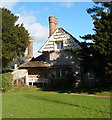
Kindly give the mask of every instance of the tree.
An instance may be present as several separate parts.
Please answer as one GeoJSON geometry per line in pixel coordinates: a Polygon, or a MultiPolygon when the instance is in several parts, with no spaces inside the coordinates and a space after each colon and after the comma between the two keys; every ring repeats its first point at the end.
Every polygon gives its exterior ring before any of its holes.
{"type": "Polygon", "coordinates": [[[19,17],[14,15],[10,10],[3,8],[2,9],[1,7],[0,12],[2,12],[2,59],[3,63],[2,61],[3,68],[7,68],[11,63],[16,56],[18,56],[18,58],[22,55],[23,57],[27,46],[28,46],[28,35],[29,35],[27,30],[23,27],[23,24],[19,25],[18,23],[16,26],[16,23],[19,17]]]}
{"type": "MultiPolygon", "coordinates": [[[[107,78],[105,77],[110,70],[112,70],[112,2],[104,2],[100,3],[95,3],[96,5],[91,8],[87,9],[87,13],[88,11],[89,15],[90,13],[93,20],[94,28],[93,30],[96,32],[93,34],[88,34],[80,38],[82,38],[86,40],[92,40],[93,42],[93,44],[91,44],[89,49],[89,51],[91,47],[92,49],[92,50],[90,54],[92,54],[92,59],[93,59],[90,63],[96,72],[96,73],[100,75],[100,77],[104,80],[107,78]]],[[[88,53],[85,53],[85,57],[87,54],[88,53]]],[[[88,59],[87,57],[84,59],[88,59]]],[[[90,59],[90,56],[89,57],[90,59]]]]}

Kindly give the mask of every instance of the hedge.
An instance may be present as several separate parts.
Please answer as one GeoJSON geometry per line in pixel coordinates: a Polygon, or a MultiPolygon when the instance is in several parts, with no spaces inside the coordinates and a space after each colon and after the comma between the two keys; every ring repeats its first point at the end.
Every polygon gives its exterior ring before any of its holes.
{"type": "Polygon", "coordinates": [[[0,76],[2,79],[2,88],[4,92],[5,92],[12,88],[12,74],[9,72],[7,73],[0,74],[0,76]]]}

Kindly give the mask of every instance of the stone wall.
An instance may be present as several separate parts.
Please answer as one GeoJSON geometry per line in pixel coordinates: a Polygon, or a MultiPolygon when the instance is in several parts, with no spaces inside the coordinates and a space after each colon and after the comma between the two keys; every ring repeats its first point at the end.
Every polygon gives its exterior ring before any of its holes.
{"type": "Polygon", "coordinates": [[[78,59],[77,61],[77,55],[73,53],[73,52],[69,50],[70,51],[64,50],[59,50],[61,51],[53,52],[49,52],[49,57],[46,57],[47,62],[49,62],[51,64],[52,68],[50,69],[50,73],[51,73],[57,76],[56,73],[56,71],[60,71],[61,73],[62,75],[64,70],[71,72],[69,71],[73,72],[76,79],[77,86],[76,87],[81,85],[81,72],[80,63],[78,59]]]}
{"type": "Polygon", "coordinates": [[[13,84],[15,85],[16,84],[17,87],[18,85],[21,86],[21,85],[28,85],[28,71],[26,69],[19,69],[19,70],[16,70],[12,72],[12,75],[13,75],[13,84]],[[20,85],[19,84],[20,84],[20,85]]]}
{"type": "Polygon", "coordinates": [[[55,65],[72,65],[70,66],[74,65],[77,65],[78,67],[80,63],[79,62],[77,59],[77,58],[76,54],[75,54],[70,51],[66,51],[63,50],[55,52],[50,52],[49,57],[50,61],[49,59],[50,63],[50,64],[55,65]]]}

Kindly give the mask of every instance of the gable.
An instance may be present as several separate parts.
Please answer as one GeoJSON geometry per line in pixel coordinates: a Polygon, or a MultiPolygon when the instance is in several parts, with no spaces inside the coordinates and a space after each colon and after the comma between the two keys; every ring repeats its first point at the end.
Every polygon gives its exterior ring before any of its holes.
{"type": "Polygon", "coordinates": [[[62,50],[68,50],[74,48],[80,49],[81,47],[80,48],[79,43],[75,38],[62,28],[60,27],[59,26],[51,36],[40,49],[39,52],[54,51],[61,49],[62,50]]]}

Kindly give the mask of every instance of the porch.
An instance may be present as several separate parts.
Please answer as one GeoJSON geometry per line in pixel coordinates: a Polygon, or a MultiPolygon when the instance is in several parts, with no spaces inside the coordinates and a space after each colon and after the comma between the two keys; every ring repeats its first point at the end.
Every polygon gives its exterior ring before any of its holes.
{"type": "Polygon", "coordinates": [[[28,81],[29,85],[34,86],[34,84],[40,84],[38,83],[42,84],[43,87],[45,84],[48,84],[48,78],[28,78],[28,81]]]}

